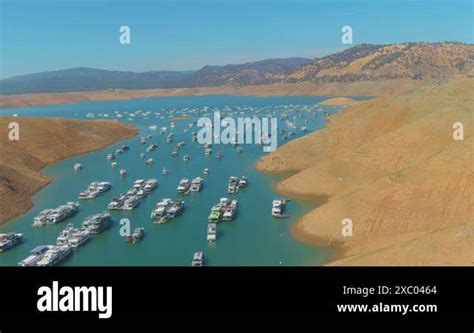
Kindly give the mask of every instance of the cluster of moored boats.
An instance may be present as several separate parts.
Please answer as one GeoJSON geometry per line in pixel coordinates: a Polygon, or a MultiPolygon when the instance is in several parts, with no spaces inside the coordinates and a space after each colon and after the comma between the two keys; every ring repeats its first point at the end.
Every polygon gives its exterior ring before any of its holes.
{"type": "Polygon", "coordinates": [[[220,201],[211,208],[211,211],[208,217],[207,240],[213,242],[217,240],[217,224],[223,221],[232,221],[236,217],[238,206],[238,201],[234,199],[230,202],[228,198],[221,198],[220,201]]]}
{"type": "Polygon", "coordinates": [[[202,188],[204,183],[204,179],[200,177],[197,177],[191,180],[190,179],[186,178],[181,179],[179,183],[177,188],[177,192],[182,195],[186,195],[190,193],[191,192],[197,192],[201,191],[202,188]]]}
{"type": "Polygon", "coordinates": [[[97,197],[111,189],[111,183],[109,182],[97,182],[95,181],[90,184],[87,189],[79,194],[79,199],[84,200],[92,199],[97,198],[97,197]]]}
{"type": "Polygon", "coordinates": [[[238,203],[235,199],[231,201],[227,198],[223,197],[225,198],[221,198],[219,202],[213,206],[212,206],[210,214],[208,217],[208,223],[218,223],[222,221],[233,221],[237,213],[238,203]]]}
{"type": "Polygon", "coordinates": [[[162,224],[166,223],[171,219],[181,214],[185,207],[185,202],[182,200],[173,200],[169,198],[165,198],[158,202],[155,208],[151,213],[151,218],[155,223],[162,224]]]}
{"type": "Polygon", "coordinates": [[[140,200],[144,198],[155,189],[158,185],[158,181],[155,179],[150,179],[146,180],[140,179],[135,181],[133,187],[128,191],[126,195],[121,195],[117,198],[113,198],[112,200],[108,205],[108,210],[132,210],[138,206],[140,200]]]}
{"type": "Polygon", "coordinates": [[[121,147],[116,150],[113,154],[108,155],[108,158],[109,160],[113,160],[116,156],[119,156],[123,154],[130,149],[128,145],[122,145],[121,147]],[[112,155],[112,158],[109,157],[112,155]]]}
{"type": "MultiPolygon", "coordinates": [[[[107,160],[111,161],[111,166],[112,168],[116,168],[118,165],[119,164],[115,161],[116,157],[117,157],[123,154],[130,149],[128,145],[122,145],[121,147],[117,149],[114,153],[111,153],[107,155],[107,160]]],[[[125,172],[124,176],[126,174],[125,172]]],[[[122,172],[121,173],[122,175],[122,172]]]]}
{"type": "Polygon", "coordinates": [[[228,182],[228,193],[231,194],[237,193],[241,187],[247,187],[248,183],[248,178],[244,176],[243,176],[239,178],[234,176],[230,176],[228,182]]]}
{"type": "MultiPolygon", "coordinates": [[[[35,248],[28,260],[20,264],[29,265],[34,261],[31,257],[39,258],[44,256],[49,259],[42,260],[47,264],[56,264],[67,256],[70,251],[64,247],[76,248],[87,242],[93,234],[97,234],[108,226],[111,221],[109,213],[100,213],[87,218],[84,222],[82,229],[76,229],[72,224],[68,224],[58,237],[56,245],[42,246],[41,251],[48,247],[44,253],[35,248]],[[51,255],[45,256],[48,251],[51,255]]],[[[113,199],[108,206],[108,210],[133,210],[138,204],[139,200],[144,198],[158,186],[158,181],[154,179],[145,180],[141,179],[135,181],[133,186],[126,194],[113,199]]],[[[207,241],[217,241],[217,223],[234,220],[238,207],[238,201],[221,198],[219,202],[212,207],[208,218],[207,241]]],[[[173,200],[169,197],[159,201],[150,216],[155,223],[163,224],[184,212],[185,204],[184,200],[173,200]]],[[[43,211],[34,219],[34,226],[41,226],[52,223],[57,223],[71,217],[79,208],[79,203],[68,203],[57,208],[43,211]]],[[[205,179],[197,177],[191,180],[186,178],[181,179],[177,188],[177,192],[183,195],[201,191],[205,179]]],[[[92,182],[85,192],[81,193],[81,198],[89,198],[96,197],[111,188],[110,183],[104,182],[92,182]]],[[[228,183],[228,193],[237,193],[240,187],[245,187],[249,184],[246,176],[239,177],[230,176],[228,183]]],[[[136,228],[132,234],[126,237],[126,241],[134,243],[142,239],[143,235],[143,228],[136,228]]]]}
{"type": "MultiPolygon", "coordinates": [[[[174,157],[178,156],[181,149],[182,148],[185,146],[185,142],[183,141],[180,142],[179,141],[173,149],[171,155],[174,157]]],[[[183,160],[189,160],[189,155],[184,155],[183,160]]]]}
{"type": "Polygon", "coordinates": [[[88,241],[90,237],[90,233],[88,229],[84,227],[80,229],[76,229],[72,223],[69,223],[65,229],[61,232],[57,239],[56,246],[68,245],[71,247],[76,248],[82,245],[88,241]]]}
{"type": "Polygon", "coordinates": [[[53,266],[58,264],[64,260],[70,255],[72,254],[72,248],[67,245],[58,246],[52,245],[41,245],[36,247],[30,251],[30,255],[26,258],[18,263],[21,266],[26,267],[37,266],[41,267],[48,266],[53,266]]]}
{"type": "Polygon", "coordinates": [[[73,216],[79,209],[79,203],[75,202],[69,202],[66,204],[53,209],[47,209],[42,211],[34,218],[32,226],[35,227],[42,227],[48,224],[55,224],[63,221],[73,216]]]}
{"type": "Polygon", "coordinates": [[[142,136],[140,139],[140,143],[143,144],[147,144],[145,143],[149,142],[147,141],[153,137],[150,135],[146,136],[142,136]]]}
{"type": "MultiPolygon", "coordinates": [[[[76,228],[70,222],[57,238],[56,245],[41,245],[34,248],[28,257],[19,263],[23,266],[41,266],[56,265],[70,255],[73,250],[85,244],[96,234],[100,233],[111,225],[112,221],[109,213],[105,212],[86,217],[80,228],[76,228]]],[[[147,111],[124,112],[123,115],[117,111],[112,114],[98,114],[99,118],[113,116],[120,118],[125,115],[129,121],[137,117],[148,119],[153,116],[158,119],[165,119],[173,114],[179,117],[191,117],[203,112],[208,116],[215,111],[222,111],[230,115],[234,114],[247,115],[253,111],[256,115],[268,112],[268,116],[278,114],[281,120],[287,127],[279,130],[284,139],[296,135],[296,131],[305,132],[309,129],[304,125],[298,124],[298,118],[303,118],[303,111],[307,111],[316,117],[316,111],[324,112],[315,106],[282,105],[277,106],[257,108],[247,107],[225,107],[221,110],[213,109],[208,107],[200,108],[186,108],[182,110],[173,110],[166,117],[163,113],[147,111]],[[290,116],[290,111],[301,112],[290,116]]],[[[113,199],[108,205],[108,210],[132,210],[139,204],[140,200],[144,198],[158,186],[158,181],[154,179],[144,180],[140,179],[135,181],[132,188],[125,194],[113,199]]],[[[217,224],[223,221],[232,221],[237,217],[238,201],[221,198],[218,203],[213,206],[208,217],[207,232],[207,241],[217,241],[217,224]]],[[[69,202],[56,208],[43,210],[34,218],[33,227],[40,227],[61,222],[73,216],[79,209],[79,202],[69,202]]],[[[165,223],[183,212],[185,207],[185,201],[177,199],[165,198],[157,203],[150,216],[155,223],[165,223]]],[[[93,199],[110,190],[112,186],[109,182],[96,182],[91,183],[86,190],[78,195],[81,200],[93,199]]],[[[181,179],[177,188],[177,192],[183,195],[201,191],[204,184],[204,179],[199,177],[192,179],[185,178],[181,179]]],[[[0,252],[7,250],[22,242],[22,234],[10,232],[6,234],[0,234],[0,252]]],[[[248,185],[248,179],[244,176],[240,177],[232,176],[228,179],[227,190],[228,194],[234,194],[248,185]]],[[[287,199],[277,199],[272,202],[271,216],[278,218],[287,216],[287,199]]],[[[106,156],[114,169],[118,166],[117,158],[129,150],[129,146],[123,145],[106,156]]],[[[131,234],[124,237],[127,242],[135,243],[143,239],[144,228],[135,228],[131,234]]],[[[150,142],[152,135],[140,137],[140,142],[146,146],[146,153],[150,154],[158,148],[158,144],[150,142]]],[[[202,266],[204,262],[204,255],[202,251],[198,251],[193,255],[192,266],[202,266]]],[[[173,133],[168,133],[168,128],[164,127],[160,129],[160,135],[166,135],[166,142],[173,143],[175,138],[173,133]]],[[[181,141],[176,144],[172,151],[172,156],[178,156],[181,149],[185,146],[185,142],[181,141]]],[[[212,143],[204,144],[204,154],[208,156],[213,155],[212,143]]],[[[153,158],[147,157],[144,153],[139,156],[150,166],[153,162],[153,158]]],[[[234,143],[235,150],[240,153],[244,151],[239,144],[234,143]]],[[[84,167],[79,163],[75,163],[74,170],[79,171],[84,167]]],[[[193,142],[197,141],[197,133],[193,131],[191,137],[193,142]]],[[[223,152],[214,154],[217,159],[223,159],[223,152]]],[[[126,176],[128,171],[122,168],[119,175],[126,176]]],[[[183,155],[183,161],[190,161],[190,155],[183,155]]],[[[162,171],[163,176],[168,174],[168,170],[165,166],[162,171]]],[[[197,124],[193,122],[188,124],[189,130],[197,124]]],[[[98,115],[91,113],[86,116],[93,118],[98,115]]],[[[157,130],[157,125],[148,127],[152,130],[157,130]]],[[[208,175],[210,169],[206,168],[203,174],[208,175]]],[[[174,121],[169,127],[175,128],[174,121]]],[[[183,133],[189,132],[187,127],[183,133]]],[[[305,124],[310,121],[307,117],[305,124]]],[[[328,116],[328,112],[323,113],[328,116]]]]}
{"type": "MultiPolygon", "coordinates": [[[[116,157],[122,154],[130,148],[126,145],[124,145],[113,153],[108,154],[107,158],[111,163],[111,168],[117,168],[118,166],[117,160],[115,162],[116,157]]],[[[184,141],[179,141],[176,145],[170,154],[174,157],[178,156],[180,151],[186,144],[184,141]]],[[[154,161],[152,157],[147,157],[145,153],[141,153],[140,158],[145,160],[145,164],[152,165],[154,161]]],[[[150,143],[146,149],[146,153],[152,153],[157,147],[158,149],[158,144],[154,143],[150,143]]],[[[204,146],[206,155],[212,155],[212,144],[205,144],[204,146]]],[[[142,136],[140,139],[141,144],[147,144],[148,140],[152,138],[152,135],[142,136]]],[[[174,141],[174,133],[169,133],[166,138],[166,142],[171,143],[174,141]]],[[[119,174],[124,177],[127,176],[128,172],[126,169],[120,169],[119,174]]],[[[185,161],[189,161],[191,158],[189,154],[185,154],[182,159],[185,161]]],[[[192,131],[192,141],[197,141],[197,133],[192,131]]],[[[216,159],[222,159],[224,153],[220,152],[216,154],[216,159]]],[[[167,131],[167,127],[162,127],[159,134],[165,134],[167,131]]],[[[163,175],[168,175],[168,170],[165,166],[162,171],[163,175]]],[[[237,147],[237,152],[242,152],[241,147],[237,147]]],[[[190,123],[188,127],[193,127],[196,123],[190,123]]],[[[150,126],[150,130],[152,128],[156,130],[157,126],[150,126]]],[[[76,170],[78,170],[82,167],[81,163],[76,165],[80,168],[76,170]]],[[[208,167],[204,171],[205,174],[208,174],[208,167]]],[[[174,128],[173,122],[171,128],[174,128]]],[[[185,133],[188,131],[185,129],[185,133]]]]}
{"type": "MultiPolygon", "coordinates": [[[[30,251],[30,255],[19,263],[20,266],[51,266],[56,265],[64,260],[76,249],[85,244],[90,240],[92,236],[97,235],[111,226],[113,222],[111,216],[108,212],[97,213],[84,219],[81,228],[75,228],[73,224],[69,223],[64,230],[60,232],[55,245],[41,245],[36,247],[30,251]]],[[[60,222],[72,216],[79,208],[79,204],[70,202],[55,209],[48,209],[40,212],[34,219],[33,226],[37,227],[60,222]]],[[[14,233],[0,234],[0,252],[10,249],[21,242],[22,238],[22,234],[14,233]]],[[[144,232],[144,228],[136,228],[131,235],[125,236],[125,241],[133,243],[139,242],[143,238],[144,232]]],[[[139,190],[152,191],[156,186],[154,180],[136,182],[138,186],[134,189],[139,190]]]]}
{"type": "MultiPolygon", "coordinates": [[[[308,131],[307,123],[321,112],[327,117],[330,113],[315,105],[288,105],[281,105],[269,107],[254,107],[226,106],[222,108],[211,108],[207,107],[199,108],[188,108],[167,110],[163,109],[159,112],[155,112],[138,110],[133,112],[122,112],[116,111],[112,113],[102,113],[97,115],[90,113],[85,116],[93,118],[97,116],[105,118],[112,117],[122,118],[124,116],[128,117],[127,120],[131,121],[138,117],[144,120],[152,118],[163,120],[169,118],[179,118],[183,120],[191,118],[200,114],[204,116],[210,116],[210,112],[214,112],[218,111],[230,117],[234,115],[248,115],[253,112],[253,117],[258,117],[263,114],[267,117],[278,116],[281,123],[287,126],[285,128],[280,128],[279,132],[284,140],[296,135],[299,132],[304,133],[308,131]],[[301,119],[304,119],[304,124],[301,123],[301,119]]],[[[123,146],[107,156],[113,168],[117,167],[118,163],[114,161],[115,157],[121,155],[130,148],[126,145],[121,145],[123,146]]],[[[147,154],[153,152],[158,146],[158,144],[149,142],[153,135],[147,135],[140,138],[141,144],[149,144],[146,150],[147,154]]],[[[171,143],[175,141],[175,134],[168,131],[168,127],[162,127],[159,131],[160,135],[166,135],[166,142],[171,143]]],[[[237,141],[238,137],[238,130],[231,142],[238,153],[244,152],[241,146],[237,141]]],[[[186,144],[183,140],[176,145],[172,151],[172,156],[178,156],[181,148],[186,144]]],[[[206,156],[212,155],[212,144],[208,143],[204,145],[204,152],[206,156]]],[[[187,133],[191,129],[197,125],[197,121],[190,121],[182,132],[187,133]]],[[[152,165],[154,161],[152,157],[146,158],[146,154],[140,154],[141,158],[145,160],[145,164],[152,165]]],[[[191,142],[197,142],[197,131],[191,131],[191,142]]],[[[125,177],[128,173],[126,169],[121,169],[119,174],[125,177]]],[[[218,159],[223,159],[223,153],[219,152],[214,156],[218,159]]],[[[169,126],[173,131],[176,127],[174,121],[171,121],[169,126]]],[[[149,129],[155,131],[158,129],[158,125],[150,125],[149,129]]],[[[183,155],[183,161],[190,161],[190,155],[183,155]]],[[[221,121],[225,127],[229,124],[225,119],[221,121]]],[[[77,171],[83,167],[79,164],[77,164],[77,171]]],[[[242,138],[246,138],[245,131],[242,138]]]]}
{"type": "Polygon", "coordinates": [[[65,260],[68,256],[72,254],[72,250],[77,248],[87,243],[92,236],[100,233],[109,227],[113,222],[110,215],[106,212],[88,216],[83,222],[81,228],[75,228],[73,224],[69,223],[63,231],[61,231],[56,241],[56,245],[41,245],[36,247],[30,251],[30,255],[19,263],[20,266],[51,266],[56,265],[65,260]]]}

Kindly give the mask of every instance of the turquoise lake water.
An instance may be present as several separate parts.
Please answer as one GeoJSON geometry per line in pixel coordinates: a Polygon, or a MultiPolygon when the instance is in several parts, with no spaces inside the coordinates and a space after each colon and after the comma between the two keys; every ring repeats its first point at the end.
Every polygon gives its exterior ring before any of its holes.
{"type": "MultiPolygon", "coordinates": [[[[288,206],[289,219],[275,219],[271,217],[272,200],[279,197],[272,188],[279,177],[257,172],[254,167],[257,160],[264,155],[261,145],[242,145],[243,153],[238,153],[232,145],[213,145],[213,156],[205,156],[203,146],[191,140],[191,131],[199,131],[196,127],[184,131],[190,123],[205,115],[212,118],[213,111],[220,110],[222,117],[232,113],[233,117],[255,116],[262,117],[287,115],[288,119],[278,121],[278,128],[288,130],[287,120],[301,127],[306,125],[309,133],[326,125],[325,112],[337,112],[339,108],[315,106],[327,97],[273,97],[192,96],[186,97],[161,97],[120,101],[95,102],[0,110],[0,115],[12,115],[42,117],[63,117],[85,119],[114,119],[136,125],[141,131],[137,137],[117,143],[100,151],[77,156],[46,167],[43,172],[54,181],[33,197],[34,207],[24,215],[0,227],[0,233],[11,231],[24,233],[24,243],[0,255],[0,265],[16,265],[37,245],[56,243],[56,238],[70,221],[78,228],[85,217],[105,210],[111,199],[128,190],[136,179],[156,178],[159,182],[158,188],[143,200],[135,210],[128,212],[112,211],[113,226],[92,239],[60,265],[67,266],[103,266],[114,265],[189,266],[194,252],[199,250],[204,251],[206,266],[237,265],[241,266],[320,265],[329,260],[335,254],[331,249],[313,247],[292,239],[290,231],[291,224],[314,204],[300,201],[291,201],[288,206]],[[56,207],[69,201],[78,201],[78,194],[93,181],[110,181],[113,189],[94,200],[80,201],[81,210],[71,219],[39,229],[31,226],[33,218],[43,209],[56,207]],[[218,240],[210,244],[206,238],[208,217],[211,207],[222,197],[236,198],[240,203],[236,219],[231,222],[223,222],[218,225],[218,240]],[[184,199],[186,208],[183,214],[164,225],[153,224],[149,216],[158,201],[167,197],[184,199]],[[132,228],[145,227],[145,238],[137,244],[126,243],[119,233],[121,218],[129,218],[132,228]],[[206,180],[201,192],[181,197],[175,192],[180,178],[192,178],[202,176],[206,180]],[[248,187],[233,195],[227,194],[227,183],[229,176],[243,176],[250,178],[248,187]],[[117,158],[118,168],[113,169],[105,157],[124,144],[130,145],[130,150],[117,158]],[[145,153],[147,145],[140,144],[140,136],[153,135],[149,142],[160,145],[153,153],[145,153]],[[160,127],[167,127],[176,136],[173,143],[166,143],[166,135],[159,135],[160,127]],[[186,142],[178,157],[171,157],[172,148],[180,141],[186,142]],[[193,116],[189,119],[175,122],[175,128],[170,128],[170,117],[193,116]],[[153,158],[154,164],[149,167],[140,157],[141,152],[153,158]],[[78,172],[72,170],[75,163],[81,163],[84,168],[78,172]],[[123,168],[128,169],[128,176],[122,178],[118,171],[123,168]],[[220,161],[214,157],[219,150],[225,155],[220,161]],[[181,158],[187,153],[192,158],[187,163],[181,158]],[[162,167],[168,167],[168,176],[162,175],[162,167]],[[203,168],[210,168],[209,176],[203,174],[203,168]],[[149,129],[155,124],[159,130],[149,129]]],[[[287,142],[279,132],[278,138],[279,146],[287,142]]],[[[298,129],[292,139],[306,134],[298,129]]]]}

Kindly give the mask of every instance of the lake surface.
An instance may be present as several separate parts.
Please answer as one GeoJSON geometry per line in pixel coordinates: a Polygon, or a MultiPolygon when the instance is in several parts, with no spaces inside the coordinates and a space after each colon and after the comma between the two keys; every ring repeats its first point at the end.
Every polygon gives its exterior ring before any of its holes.
{"type": "Polygon", "coordinates": [[[17,265],[36,245],[55,244],[59,233],[71,222],[79,228],[85,217],[106,210],[111,199],[130,189],[136,179],[158,179],[159,187],[140,202],[134,211],[112,211],[113,225],[78,249],[60,265],[89,266],[128,265],[189,266],[194,252],[199,250],[204,251],[206,266],[238,265],[242,266],[307,265],[321,265],[335,254],[331,249],[313,247],[292,239],[290,231],[291,224],[315,203],[291,201],[288,206],[289,218],[277,219],[271,217],[272,200],[279,197],[273,190],[273,185],[279,180],[277,176],[259,173],[254,168],[256,161],[265,154],[260,144],[242,145],[243,153],[238,153],[233,145],[212,145],[213,156],[205,156],[203,145],[191,141],[191,132],[200,128],[188,126],[203,116],[213,117],[213,111],[220,110],[222,118],[228,115],[234,117],[278,117],[278,146],[287,142],[280,130],[296,132],[288,141],[325,126],[327,113],[337,112],[340,108],[316,106],[327,97],[272,97],[190,96],[186,97],[161,97],[120,101],[95,102],[0,110],[0,115],[12,115],[42,117],[63,117],[85,119],[114,119],[136,125],[142,132],[135,138],[119,142],[103,150],[74,157],[46,167],[43,172],[54,181],[33,197],[34,207],[24,215],[0,227],[0,233],[11,231],[24,233],[24,243],[0,255],[0,265],[17,265]],[[74,217],[57,224],[38,229],[31,226],[33,218],[43,209],[56,207],[69,201],[78,201],[78,195],[93,181],[107,181],[112,183],[112,189],[94,200],[80,201],[81,209],[74,217]],[[218,223],[218,239],[214,244],[207,241],[207,218],[211,208],[222,196],[240,201],[236,220],[218,223]],[[162,225],[153,224],[149,216],[158,201],[168,198],[182,198],[185,202],[185,213],[162,225]],[[121,218],[129,218],[132,228],[145,227],[145,238],[137,244],[128,244],[119,234],[121,218]],[[201,192],[182,197],[175,191],[181,178],[191,178],[202,176],[206,181],[201,192]],[[249,185],[235,194],[227,195],[227,183],[229,176],[244,176],[249,177],[249,185]],[[123,144],[130,145],[130,150],[117,157],[118,168],[113,169],[106,157],[123,144]],[[140,136],[154,136],[147,142],[160,145],[154,152],[146,153],[147,144],[140,144],[140,136]],[[159,135],[162,126],[175,135],[174,143],[166,143],[166,135],[159,135]],[[180,140],[186,143],[176,158],[171,156],[172,150],[180,140]],[[175,122],[175,128],[170,128],[172,118],[181,116],[192,118],[175,122]],[[146,165],[141,153],[153,158],[153,165],[146,165]],[[84,168],[78,172],[73,169],[75,163],[81,163],[84,168]],[[127,177],[121,177],[118,171],[123,168],[128,171],[127,177]],[[219,150],[224,156],[220,161],[214,157],[219,150]],[[182,161],[185,154],[191,155],[188,162],[182,161]],[[164,166],[170,173],[165,176],[161,173],[164,166]],[[209,175],[202,174],[205,167],[210,169],[209,175]],[[300,129],[307,126],[307,133],[300,129]],[[157,125],[157,130],[149,128],[157,125]]]}

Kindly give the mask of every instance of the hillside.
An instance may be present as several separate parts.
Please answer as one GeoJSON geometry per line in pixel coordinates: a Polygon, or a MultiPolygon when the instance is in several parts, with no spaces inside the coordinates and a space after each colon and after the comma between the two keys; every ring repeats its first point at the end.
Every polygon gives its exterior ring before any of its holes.
{"type": "Polygon", "coordinates": [[[47,165],[72,156],[92,151],[98,150],[119,140],[136,136],[136,129],[132,126],[113,121],[89,121],[55,118],[46,118],[0,117],[0,174],[0,224],[5,222],[27,211],[31,206],[31,196],[49,183],[49,179],[41,174],[41,169],[47,165]],[[20,124],[20,141],[8,141],[8,126],[9,122],[16,122],[20,124]]]}
{"type": "Polygon", "coordinates": [[[474,65],[474,45],[457,43],[402,43],[404,44],[380,45],[362,44],[322,58],[313,60],[302,58],[270,59],[237,65],[215,66],[206,66],[194,72],[155,71],[139,73],[120,71],[111,71],[87,68],[77,68],[19,76],[0,81],[0,95],[13,94],[100,91],[114,89],[130,90],[217,87],[240,87],[264,85],[306,83],[351,83],[363,81],[376,82],[384,80],[405,79],[416,81],[443,80],[458,76],[465,76],[473,73],[474,65]]]}
{"type": "Polygon", "coordinates": [[[191,87],[199,87],[222,86],[228,85],[233,86],[242,86],[251,85],[268,84],[280,81],[280,77],[287,75],[297,68],[311,63],[311,60],[302,58],[290,58],[286,59],[272,59],[239,65],[213,66],[207,66],[191,74],[184,86],[191,87]]]}
{"type": "Polygon", "coordinates": [[[474,79],[454,79],[442,85],[411,89],[403,93],[380,97],[352,107],[331,117],[328,127],[286,144],[257,163],[258,170],[270,172],[291,172],[295,174],[277,184],[277,190],[285,196],[325,199],[324,203],[302,217],[293,227],[294,234],[300,239],[321,245],[340,247],[341,257],[335,265],[474,265],[474,174],[472,166],[474,159],[474,137],[467,127],[474,122],[472,110],[474,103],[474,79]],[[464,141],[452,140],[454,122],[462,122],[465,128],[464,141]],[[353,237],[343,237],[341,221],[349,217],[353,222],[353,237]]]}
{"type": "Polygon", "coordinates": [[[404,43],[389,45],[374,45],[362,44],[342,52],[319,59],[292,72],[285,80],[292,82],[306,81],[325,82],[351,82],[363,80],[368,81],[407,78],[416,80],[437,79],[444,79],[459,75],[467,75],[474,69],[474,45],[454,43],[404,43]]]}

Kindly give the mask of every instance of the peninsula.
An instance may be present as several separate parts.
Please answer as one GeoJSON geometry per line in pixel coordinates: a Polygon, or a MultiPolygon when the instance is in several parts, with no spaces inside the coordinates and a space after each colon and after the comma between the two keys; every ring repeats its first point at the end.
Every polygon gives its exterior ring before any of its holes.
{"type": "Polygon", "coordinates": [[[120,140],[134,137],[137,133],[137,129],[133,126],[115,121],[101,120],[90,121],[59,118],[0,117],[0,175],[0,224],[7,222],[13,218],[26,212],[32,207],[31,197],[51,181],[40,172],[45,166],[76,155],[99,150],[120,140]],[[20,124],[20,141],[10,141],[8,137],[8,125],[13,122],[20,124]]]}

